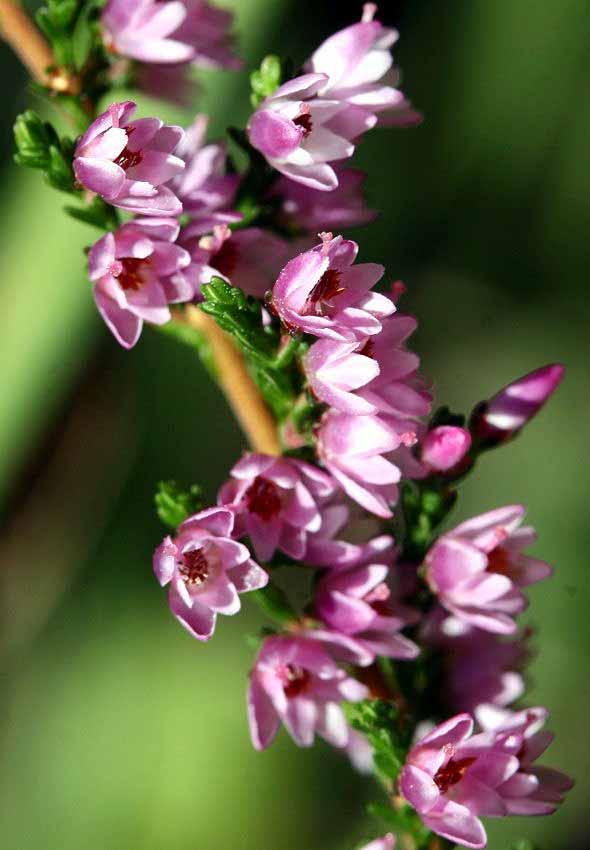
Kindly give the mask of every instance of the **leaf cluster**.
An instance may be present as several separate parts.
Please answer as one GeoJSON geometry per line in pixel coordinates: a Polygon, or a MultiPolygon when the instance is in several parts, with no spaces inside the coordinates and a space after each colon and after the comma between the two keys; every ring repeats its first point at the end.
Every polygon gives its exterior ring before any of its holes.
{"type": "Polygon", "coordinates": [[[205,300],[201,307],[206,313],[212,316],[220,327],[232,336],[239,347],[246,356],[252,375],[265,399],[279,420],[283,420],[291,410],[295,394],[293,365],[291,361],[283,362],[285,358],[278,354],[280,335],[274,327],[265,327],[262,320],[262,310],[260,302],[218,277],[214,277],[210,283],[203,286],[202,291],[205,300]]]}
{"type": "Polygon", "coordinates": [[[36,21],[51,44],[57,64],[78,71],[84,67],[97,43],[97,19],[102,3],[98,0],[49,0],[36,12],[36,21]]]}
{"type": "Polygon", "coordinates": [[[75,192],[72,164],[74,145],[73,141],[64,137],[60,138],[51,123],[45,122],[34,110],[28,110],[17,117],[14,127],[14,133],[16,148],[15,160],[18,165],[43,171],[47,183],[61,191],[71,193],[75,192]]]}
{"type": "Polygon", "coordinates": [[[345,705],[345,711],[350,725],[365,736],[373,749],[374,764],[381,777],[389,783],[393,783],[397,778],[405,760],[407,748],[398,727],[399,714],[395,706],[386,700],[376,699],[345,705]]]}
{"type": "Polygon", "coordinates": [[[188,490],[180,487],[173,481],[164,481],[159,483],[154,499],[158,516],[163,523],[171,528],[175,529],[190,516],[203,508],[201,488],[197,485],[192,485],[188,490]]]}
{"type": "Polygon", "coordinates": [[[280,85],[282,76],[281,61],[279,57],[275,55],[267,55],[262,61],[259,69],[253,71],[250,76],[251,90],[251,102],[254,109],[257,109],[264,99],[273,94],[280,85]]]}

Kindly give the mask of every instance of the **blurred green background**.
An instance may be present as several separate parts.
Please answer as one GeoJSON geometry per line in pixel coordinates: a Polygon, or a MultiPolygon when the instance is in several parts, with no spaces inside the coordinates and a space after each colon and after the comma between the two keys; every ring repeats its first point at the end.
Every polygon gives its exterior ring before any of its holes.
{"type": "MultiPolygon", "coordinates": [[[[203,483],[210,498],[245,444],[222,400],[191,353],[147,330],[131,354],[119,349],[95,314],[80,252],[95,234],[61,215],[61,197],[11,164],[11,123],[28,102],[24,72],[4,45],[0,50],[6,104],[2,112],[0,410],[1,588],[0,846],[6,850],[348,850],[375,829],[362,815],[372,788],[326,747],[301,752],[284,736],[264,755],[250,748],[244,706],[245,677],[253,656],[243,637],[260,623],[248,604],[240,617],[223,619],[210,646],[198,645],[176,625],[151,574],[151,551],[163,534],[152,508],[153,484],[162,477],[203,483]]],[[[389,274],[408,283],[404,308],[416,312],[422,325],[416,342],[427,373],[437,381],[437,399],[463,410],[510,380],[548,361],[563,361],[569,374],[553,401],[517,442],[485,459],[467,485],[453,521],[505,503],[524,501],[541,536],[536,551],[556,565],[555,580],[532,589],[528,621],[539,628],[529,702],[549,705],[557,738],[548,760],[579,779],[564,808],[552,818],[489,823],[491,850],[502,850],[524,835],[550,850],[588,847],[588,613],[588,379],[590,176],[590,19],[587,0],[411,0],[382,3],[382,17],[402,30],[397,58],[404,71],[405,89],[427,117],[419,130],[374,132],[362,143],[355,163],[368,170],[370,204],[383,211],[377,223],[360,234],[362,256],[385,263],[389,274]]],[[[320,39],[358,17],[360,4],[303,0],[234,0],[243,55],[251,68],[269,51],[302,61],[320,39]]],[[[213,133],[247,119],[247,75],[207,74],[193,108],[211,112],[213,133]]],[[[165,117],[186,123],[192,115],[149,105],[165,117]]]]}

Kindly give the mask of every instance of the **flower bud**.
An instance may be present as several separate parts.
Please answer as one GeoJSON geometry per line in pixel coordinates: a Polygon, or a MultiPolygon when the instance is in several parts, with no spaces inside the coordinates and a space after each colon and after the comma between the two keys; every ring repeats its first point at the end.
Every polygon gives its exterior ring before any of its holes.
{"type": "Polygon", "coordinates": [[[460,427],[447,425],[443,425],[434,428],[427,433],[421,445],[421,460],[432,472],[444,473],[458,465],[466,455],[471,445],[471,436],[468,431],[460,427]]]}
{"type": "Polygon", "coordinates": [[[550,364],[532,372],[503,388],[490,400],[479,405],[472,414],[471,425],[472,434],[481,440],[493,445],[510,438],[535,416],[553,393],[561,381],[565,370],[561,364],[550,364]]]}

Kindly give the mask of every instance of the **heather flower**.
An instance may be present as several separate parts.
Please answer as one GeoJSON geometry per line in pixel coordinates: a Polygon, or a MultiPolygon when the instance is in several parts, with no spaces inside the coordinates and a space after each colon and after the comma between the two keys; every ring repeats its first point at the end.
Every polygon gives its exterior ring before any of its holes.
{"type": "Polygon", "coordinates": [[[273,740],[282,721],[298,746],[307,747],[312,746],[316,733],[337,748],[345,748],[349,744],[351,731],[347,723],[340,702],[345,701],[357,702],[368,696],[366,687],[339,668],[320,643],[307,637],[295,636],[274,636],[265,640],[250,676],[248,703],[250,731],[254,747],[259,750],[266,748],[273,740]]]}
{"type": "Polygon", "coordinates": [[[320,460],[349,496],[370,512],[386,519],[392,515],[390,505],[397,501],[398,492],[396,486],[401,476],[399,468],[384,456],[406,442],[412,444],[415,440],[414,434],[400,434],[377,416],[369,415],[354,415],[328,410],[322,417],[317,434],[317,450],[320,460]]]}
{"type": "Polygon", "coordinates": [[[471,428],[476,437],[485,444],[495,444],[510,438],[529,422],[541,409],[558,387],[564,375],[564,367],[559,364],[552,364],[538,369],[513,382],[502,389],[490,400],[479,405],[472,417],[471,428]]]}
{"type": "Polygon", "coordinates": [[[179,230],[176,220],[151,217],[130,221],[119,228],[114,234],[109,232],[94,244],[89,253],[89,277],[94,283],[94,297],[100,314],[119,343],[126,348],[134,346],[140,335],[144,321],[159,325],[166,323],[171,317],[168,304],[192,299],[192,289],[184,280],[183,271],[190,262],[190,255],[175,243],[179,230]]]}
{"type": "Polygon", "coordinates": [[[76,146],[73,164],[76,179],[84,187],[101,196],[112,205],[136,214],[164,216],[181,214],[183,206],[170,188],[164,185],[184,169],[184,161],[172,154],[184,135],[180,127],[166,125],[158,118],[141,118],[129,123],[137,105],[131,101],[113,104],[93,122],[76,146]]]}
{"type": "Polygon", "coordinates": [[[379,374],[373,381],[358,391],[359,395],[372,405],[375,410],[400,432],[417,430],[414,423],[429,413],[431,404],[431,395],[418,377],[419,357],[406,349],[405,342],[417,327],[417,321],[411,316],[399,312],[382,319],[382,331],[377,335],[371,336],[360,350],[362,354],[375,360],[379,367],[379,374]]]}
{"type": "Polygon", "coordinates": [[[482,716],[492,707],[506,707],[521,697],[524,692],[524,682],[521,672],[523,666],[529,655],[526,643],[526,635],[512,639],[476,628],[455,617],[449,615],[438,606],[428,616],[420,627],[420,640],[440,653],[445,672],[444,701],[452,710],[469,712],[480,722],[482,716]]]}
{"type": "Polygon", "coordinates": [[[383,274],[383,266],[371,263],[353,265],[358,251],[358,244],[338,236],[332,239],[332,234],[322,234],[322,245],[298,255],[283,268],[274,286],[272,294],[272,307],[288,328],[339,341],[359,340],[379,333],[381,329],[381,319],[395,311],[394,303],[384,295],[371,291],[383,274]]]}
{"type": "Polygon", "coordinates": [[[437,834],[470,848],[483,848],[488,838],[479,816],[501,816],[508,813],[500,791],[501,786],[517,774],[520,761],[515,755],[495,749],[491,744],[471,746],[472,742],[479,742],[478,737],[472,738],[473,720],[468,714],[460,714],[436,727],[418,741],[408,754],[400,779],[401,792],[407,801],[417,810],[426,826],[437,834]]]}
{"type": "Polygon", "coordinates": [[[109,0],[102,13],[101,20],[104,40],[108,50],[114,53],[144,62],[169,63],[179,63],[191,61],[194,54],[193,48],[177,38],[171,38],[186,17],[186,9],[181,1],[163,2],[159,0],[109,0]]]}
{"type": "Polygon", "coordinates": [[[347,505],[339,501],[322,507],[322,524],[320,530],[308,536],[306,556],[306,563],[313,566],[327,567],[333,570],[374,563],[392,564],[395,551],[393,538],[388,535],[382,535],[374,538],[365,543],[353,543],[336,537],[349,521],[350,511],[347,505]]]}
{"type": "Polygon", "coordinates": [[[186,9],[186,15],[178,30],[175,34],[179,40],[190,45],[193,50],[192,63],[201,68],[239,70],[242,66],[242,62],[235,54],[235,41],[232,30],[234,16],[232,12],[214,5],[205,0],[181,0],[186,9]]]}
{"type": "Polygon", "coordinates": [[[464,522],[440,538],[431,549],[425,559],[427,581],[443,607],[460,619],[478,628],[501,634],[515,633],[517,627],[513,618],[526,607],[526,599],[519,589],[548,577],[552,569],[544,562],[524,554],[523,550],[535,541],[536,535],[532,527],[520,527],[526,510],[520,505],[513,505],[491,511],[464,522]]]}
{"type": "Polygon", "coordinates": [[[420,459],[429,471],[436,473],[446,473],[457,467],[467,454],[471,445],[471,436],[468,431],[458,426],[442,425],[428,431],[424,438],[420,443],[420,459]]]}
{"type": "Polygon", "coordinates": [[[474,739],[474,743],[481,741],[484,746],[491,745],[503,752],[517,756],[520,763],[519,771],[497,789],[504,800],[507,815],[545,815],[553,813],[562,802],[565,794],[574,784],[570,777],[552,768],[535,765],[536,761],[545,751],[553,740],[553,734],[542,729],[548,717],[548,711],[541,707],[525,709],[516,713],[490,707],[485,713],[481,711],[480,720],[486,731],[474,739]]]}
{"type": "Polygon", "coordinates": [[[350,133],[357,134],[357,122],[344,121],[337,132],[331,129],[339,114],[349,110],[348,104],[332,100],[319,99],[316,94],[329,81],[326,74],[306,74],[289,81],[281,86],[270,96],[266,98],[251,117],[247,127],[249,139],[253,147],[260,151],[272,167],[290,179],[314,189],[326,191],[335,189],[338,184],[338,176],[330,163],[349,158],[355,152],[350,133]]]}
{"type": "Polygon", "coordinates": [[[328,570],[317,586],[315,600],[315,610],[318,617],[333,630],[352,637],[359,642],[369,657],[368,663],[372,663],[377,655],[399,659],[411,660],[417,657],[419,650],[415,643],[399,633],[406,626],[416,623],[419,618],[418,612],[400,604],[393,596],[387,584],[389,569],[386,565],[374,563],[356,567],[342,571],[328,570]]]}
{"type": "Polygon", "coordinates": [[[312,391],[318,399],[345,413],[356,414],[364,414],[374,412],[373,406],[353,392],[371,381],[379,372],[379,366],[375,360],[358,352],[363,343],[355,342],[339,342],[329,339],[320,339],[311,346],[304,358],[304,368],[312,391]]]}
{"type": "Polygon", "coordinates": [[[375,125],[379,119],[382,124],[406,126],[418,123],[422,118],[397,87],[400,75],[398,70],[394,68],[390,48],[398,39],[398,31],[385,26],[375,19],[377,8],[376,3],[364,3],[362,21],[337,32],[322,43],[305,66],[305,70],[326,75],[327,79],[318,91],[319,96],[329,98],[349,105],[349,113],[340,114],[339,119],[349,120],[358,113],[364,117],[369,127],[375,125]]]}
{"type": "Polygon", "coordinates": [[[142,63],[173,64],[192,62],[196,65],[207,68],[239,68],[242,64],[233,54],[233,40],[230,33],[233,17],[231,13],[214,7],[205,0],[138,0],[109,0],[102,13],[101,20],[104,40],[108,50],[114,53],[137,60],[142,63]]]}
{"type": "Polygon", "coordinates": [[[272,285],[289,251],[289,243],[282,238],[262,228],[252,227],[231,231],[227,224],[220,224],[213,227],[213,232],[202,236],[202,222],[198,220],[183,229],[179,241],[188,251],[192,260],[186,271],[186,276],[192,287],[196,298],[201,299],[201,286],[210,282],[214,276],[220,277],[252,296],[262,298],[272,285]]]}
{"type": "Polygon", "coordinates": [[[187,631],[197,639],[205,641],[211,637],[215,628],[217,614],[234,615],[240,610],[239,594],[261,588],[268,583],[268,574],[251,559],[247,547],[233,539],[234,514],[224,507],[213,507],[196,514],[182,523],[175,538],[166,537],[154,553],[154,571],[161,586],[170,585],[169,600],[171,611],[187,631]]]}
{"type": "Polygon", "coordinates": [[[185,169],[170,182],[170,186],[182,203],[184,212],[191,216],[191,231],[193,235],[203,235],[212,231],[215,225],[237,223],[243,216],[232,209],[240,182],[240,177],[237,173],[226,174],[227,151],[223,143],[206,144],[208,116],[200,114],[186,131],[176,150],[176,155],[185,162],[185,169]]]}
{"type": "Polygon", "coordinates": [[[257,557],[264,562],[270,560],[277,549],[294,559],[301,560],[305,555],[308,534],[319,531],[322,524],[321,506],[335,494],[336,486],[331,477],[315,466],[295,459],[274,457],[269,455],[252,453],[244,456],[231,470],[231,479],[220,490],[218,502],[227,506],[235,515],[234,536],[239,537],[246,535],[251,539],[257,557]]]}
{"type": "Polygon", "coordinates": [[[336,165],[334,169],[339,185],[330,192],[314,189],[282,176],[273,184],[270,197],[279,201],[278,216],[281,222],[290,229],[314,234],[322,230],[337,230],[366,224],[374,220],[377,213],[367,207],[363,193],[363,185],[366,179],[366,174],[360,170],[336,165]]]}

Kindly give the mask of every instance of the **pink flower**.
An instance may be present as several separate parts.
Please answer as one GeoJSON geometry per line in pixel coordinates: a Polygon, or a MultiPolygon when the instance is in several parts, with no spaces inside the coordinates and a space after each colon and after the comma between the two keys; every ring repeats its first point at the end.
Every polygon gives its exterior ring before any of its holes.
{"type": "Polygon", "coordinates": [[[387,534],[374,538],[365,543],[353,543],[340,539],[336,539],[336,535],[341,531],[348,522],[350,515],[349,507],[340,501],[322,507],[322,524],[320,530],[308,536],[306,556],[306,563],[313,566],[327,567],[332,570],[343,569],[373,563],[392,565],[395,551],[393,538],[387,534]]]}
{"type": "Polygon", "coordinates": [[[328,570],[316,587],[315,608],[318,617],[332,629],[353,638],[360,643],[364,653],[369,656],[368,663],[372,663],[377,655],[408,660],[416,658],[420,650],[412,641],[400,634],[400,630],[408,625],[416,623],[419,618],[418,612],[401,605],[394,599],[386,581],[390,570],[386,565],[374,563],[345,570],[328,570]]]}
{"type": "Polygon", "coordinates": [[[186,272],[186,276],[192,286],[196,297],[201,299],[201,286],[210,282],[213,277],[217,276],[238,287],[251,296],[262,298],[271,287],[280,268],[286,258],[290,244],[282,238],[262,228],[252,227],[231,231],[226,223],[214,226],[212,234],[201,236],[203,228],[201,222],[197,220],[183,229],[179,242],[190,252],[191,262],[186,272]]]}
{"type": "Polygon", "coordinates": [[[282,176],[272,185],[271,198],[280,200],[279,217],[290,228],[314,234],[322,230],[335,230],[362,225],[373,221],[377,213],[366,206],[362,189],[367,174],[357,169],[334,166],[338,182],[338,187],[329,192],[311,188],[282,176]]]}
{"type": "Polygon", "coordinates": [[[181,0],[186,9],[186,15],[179,29],[175,34],[178,39],[190,45],[193,50],[193,64],[201,68],[214,69],[221,68],[233,70],[239,70],[242,66],[242,62],[235,54],[235,40],[231,32],[233,24],[233,13],[226,9],[222,9],[204,0],[181,0]]]}
{"type": "Polygon", "coordinates": [[[317,453],[322,463],[334,477],[349,496],[370,512],[387,519],[392,515],[390,505],[397,501],[397,484],[401,477],[400,469],[384,456],[396,449],[406,441],[416,441],[413,435],[400,434],[378,417],[370,415],[352,415],[330,410],[322,417],[317,435],[317,453]]]}
{"type": "Polygon", "coordinates": [[[113,104],[93,122],[76,146],[73,165],[76,178],[81,185],[101,196],[112,205],[137,214],[163,216],[181,214],[182,206],[175,194],[165,184],[184,169],[183,160],[171,154],[183,138],[183,130],[179,127],[164,124],[159,118],[136,119],[131,125],[130,120],[136,106],[134,102],[127,101],[113,104]]]}
{"type": "Polygon", "coordinates": [[[551,574],[551,568],[544,562],[525,555],[522,550],[535,541],[535,531],[529,527],[520,527],[525,511],[524,506],[514,505],[494,510],[464,522],[440,538],[426,555],[427,580],[443,607],[462,620],[478,628],[501,634],[515,633],[517,627],[513,617],[526,608],[526,600],[520,588],[544,579],[551,574]]]}
{"type": "Polygon", "coordinates": [[[178,223],[173,219],[151,218],[131,220],[119,228],[115,234],[109,232],[93,245],[89,253],[89,277],[94,283],[94,296],[100,314],[119,343],[126,348],[131,348],[138,340],[144,321],[162,325],[171,319],[168,304],[192,299],[192,288],[185,283],[182,272],[190,261],[189,253],[174,243],[179,231],[178,223]]]}
{"type": "Polygon", "coordinates": [[[393,312],[395,307],[390,299],[383,295],[370,291],[383,274],[383,266],[371,263],[353,265],[358,251],[358,244],[340,237],[332,238],[332,234],[322,234],[322,245],[299,255],[290,261],[282,270],[273,288],[272,306],[287,327],[315,335],[341,341],[361,340],[367,336],[378,334],[382,328],[381,319],[393,312]]]}
{"type": "MultiPolygon", "coordinates": [[[[377,124],[378,114],[385,113],[385,118],[380,122],[391,125],[406,126],[419,123],[421,115],[413,109],[397,86],[400,75],[398,70],[393,68],[393,59],[389,48],[398,40],[398,32],[373,19],[378,9],[376,3],[364,3],[362,21],[337,32],[322,43],[305,66],[305,70],[326,75],[328,79],[318,90],[318,95],[348,104],[350,113],[364,115],[369,127],[377,124]]],[[[351,120],[347,113],[343,117],[351,120]]]]}
{"type": "Polygon", "coordinates": [[[344,413],[356,414],[371,413],[375,408],[353,392],[368,383],[379,374],[379,366],[375,360],[358,352],[364,343],[352,342],[339,342],[329,339],[320,339],[311,346],[304,359],[305,370],[312,392],[321,401],[344,413]]]}
{"type": "Polygon", "coordinates": [[[442,425],[428,431],[420,444],[420,459],[430,472],[445,473],[455,468],[466,457],[471,445],[471,436],[468,431],[460,427],[447,425],[442,425]]]}
{"type": "Polygon", "coordinates": [[[400,777],[401,792],[407,801],[417,810],[426,826],[437,834],[470,848],[483,848],[488,837],[478,816],[501,816],[508,813],[499,788],[517,774],[520,762],[515,755],[499,751],[490,744],[486,746],[471,746],[479,737],[471,738],[474,720],[467,714],[460,714],[438,726],[423,738],[410,750],[400,777]]]}
{"type": "Polygon", "coordinates": [[[358,130],[348,121],[343,121],[337,132],[332,129],[339,114],[349,110],[348,104],[332,100],[319,99],[316,94],[328,81],[327,75],[311,73],[295,78],[282,85],[270,96],[266,98],[251,117],[247,127],[249,139],[253,147],[260,151],[272,167],[290,179],[314,189],[326,191],[336,189],[339,179],[330,163],[349,158],[354,151],[350,133],[358,130]]]}
{"type": "Polygon", "coordinates": [[[395,846],[395,838],[390,832],[388,834],[371,842],[360,849],[362,850],[393,850],[395,846]]]}
{"type": "Polygon", "coordinates": [[[102,13],[101,20],[105,43],[109,51],[144,62],[169,63],[189,62],[194,54],[193,48],[188,44],[169,36],[176,32],[186,16],[186,9],[180,0],[169,2],[158,2],[158,0],[109,0],[102,13]]]}
{"type": "Polygon", "coordinates": [[[109,0],[102,14],[101,20],[105,44],[110,51],[142,62],[162,64],[166,63],[177,64],[191,62],[201,67],[211,68],[224,67],[235,69],[241,67],[241,63],[233,54],[233,40],[230,33],[233,17],[231,13],[212,6],[205,0],[116,0],[109,0]]]}
{"type": "Polygon", "coordinates": [[[494,444],[510,438],[529,422],[541,409],[558,387],[564,375],[564,367],[559,364],[553,364],[535,370],[505,387],[490,400],[481,404],[474,412],[471,424],[472,432],[485,444],[494,444]]]}
{"type": "Polygon", "coordinates": [[[360,350],[362,354],[375,360],[379,367],[379,373],[373,381],[359,390],[358,394],[394,427],[400,432],[416,430],[413,423],[430,413],[431,395],[425,388],[417,375],[420,360],[416,354],[406,349],[405,342],[418,326],[414,317],[399,312],[382,319],[382,331],[377,335],[371,336],[360,350]]]}
{"type": "Polygon", "coordinates": [[[474,739],[473,743],[480,742],[484,746],[493,746],[496,750],[516,756],[520,762],[519,770],[497,789],[503,798],[508,815],[545,815],[553,813],[562,802],[565,794],[574,784],[570,777],[554,769],[533,764],[545,751],[553,740],[553,734],[542,729],[548,717],[548,711],[541,707],[526,709],[517,713],[490,707],[480,719],[485,731],[474,739]]]}
{"type": "Polygon", "coordinates": [[[201,235],[211,232],[215,225],[236,223],[242,219],[242,215],[230,209],[234,203],[240,180],[240,175],[226,173],[227,152],[224,143],[206,144],[208,116],[200,114],[186,131],[182,140],[176,149],[176,153],[185,163],[186,169],[171,181],[170,186],[183,204],[183,211],[191,217],[192,234],[201,235]]]}
{"type": "Polygon", "coordinates": [[[215,628],[217,614],[234,615],[240,610],[239,593],[251,591],[265,586],[268,581],[268,574],[251,559],[247,547],[232,538],[234,519],[232,512],[222,507],[214,507],[194,515],[182,523],[175,538],[166,537],[154,553],[154,571],[161,586],[170,585],[169,599],[171,611],[187,631],[197,639],[205,641],[211,637],[215,628]]]}
{"type": "Polygon", "coordinates": [[[232,479],[221,488],[218,501],[234,511],[236,522],[234,533],[237,538],[248,534],[258,558],[263,561],[269,561],[277,549],[300,561],[305,555],[308,534],[319,531],[322,524],[321,505],[329,500],[336,492],[336,485],[328,475],[315,466],[298,460],[261,454],[246,454],[234,467],[231,472],[232,479]]]}
{"type": "Polygon", "coordinates": [[[292,636],[275,636],[265,640],[250,676],[248,703],[250,731],[254,747],[259,750],[266,748],[273,740],[282,721],[298,746],[308,747],[312,744],[317,733],[335,747],[344,748],[349,744],[351,730],[348,726],[340,702],[345,701],[358,702],[368,696],[367,688],[341,670],[327,653],[322,644],[306,637],[292,636]]]}
{"type": "Polygon", "coordinates": [[[421,641],[438,651],[441,655],[445,671],[444,702],[453,710],[470,712],[480,723],[480,713],[485,713],[491,707],[506,707],[524,694],[524,682],[521,671],[527,658],[526,635],[509,640],[500,635],[476,628],[455,617],[449,615],[438,606],[429,615],[421,626],[420,635],[421,641]]]}

